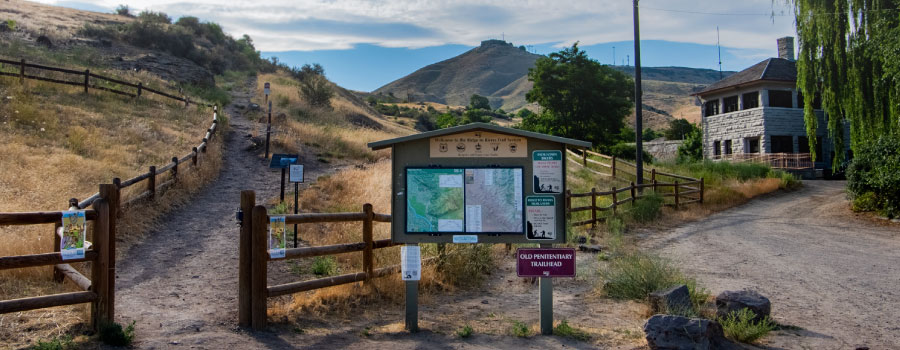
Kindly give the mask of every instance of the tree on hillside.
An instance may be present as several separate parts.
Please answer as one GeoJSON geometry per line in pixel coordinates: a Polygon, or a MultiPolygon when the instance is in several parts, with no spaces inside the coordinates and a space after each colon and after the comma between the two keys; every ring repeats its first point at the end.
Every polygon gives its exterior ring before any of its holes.
{"type": "Polygon", "coordinates": [[[330,101],[334,94],[334,90],[331,84],[324,76],[316,74],[312,74],[299,81],[300,85],[299,89],[301,97],[311,106],[318,107],[326,107],[330,106],[330,101]]]}
{"type": "Polygon", "coordinates": [[[689,133],[699,128],[682,117],[677,119],[673,119],[669,121],[668,128],[664,130],[664,135],[667,140],[682,140],[686,138],[689,133]]]}
{"type": "MultiPolygon", "coordinates": [[[[881,136],[900,135],[900,45],[900,0],[791,0],[795,9],[800,51],[797,64],[798,74],[797,87],[807,96],[821,95],[823,107],[827,116],[827,128],[837,150],[843,149],[846,142],[843,131],[845,122],[849,121],[851,130],[851,149],[857,153],[863,146],[875,143],[881,136]]],[[[815,150],[817,119],[813,111],[813,98],[806,98],[804,104],[806,126],[811,151],[815,150]]],[[[832,164],[841,165],[844,156],[843,152],[836,152],[832,164]]]]}
{"type": "Polygon", "coordinates": [[[490,103],[487,97],[481,96],[477,94],[473,94],[470,99],[469,109],[482,109],[491,110],[490,103]]]}
{"type": "Polygon", "coordinates": [[[608,146],[615,143],[617,135],[624,125],[624,117],[632,112],[634,90],[632,80],[629,76],[589,58],[576,44],[571,47],[538,59],[533,68],[529,69],[528,78],[535,85],[526,95],[527,102],[535,102],[543,107],[542,113],[526,117],[520,126],[524,129],[583,140],[590,141],[599,146],[608,146]]]}

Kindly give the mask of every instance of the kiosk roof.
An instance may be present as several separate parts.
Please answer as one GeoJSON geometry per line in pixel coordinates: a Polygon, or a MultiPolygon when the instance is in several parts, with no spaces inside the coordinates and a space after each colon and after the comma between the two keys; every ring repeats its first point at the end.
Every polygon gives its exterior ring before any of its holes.
{"type": "Polygon", "coordinates": [[[368,145],[371,149],[376,150],[387,148],[395,144],[422,139],[470,131],[481,130],[505,134],[545,140],[569,145],[577,147],[588,148],[592,146],[591,142],[583,141],[567,138],[554,136],[516,129],[502,127],[486,123],[471,123],[469,124],[443,129],[426,132],[402,137],[369,143],[368,145]]]}

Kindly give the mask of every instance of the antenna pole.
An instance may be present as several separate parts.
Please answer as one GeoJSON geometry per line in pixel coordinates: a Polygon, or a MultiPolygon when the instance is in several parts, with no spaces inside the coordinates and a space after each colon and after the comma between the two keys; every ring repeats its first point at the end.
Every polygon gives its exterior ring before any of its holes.
{"type": "Polygon", "coordinates": [[[635,126],[636,156],[635,161],[636,167],[635,171],[637,184],[643,184],[642,134],[642,99],[641,76],[640,49],[639,13],[638,0],[633,0],[634,30],[635,66],[635,126]]]}
{"type": "Polygon", "coordinates": [[[615,46],[612,46],[613,54],[613,56],[612,65],[615,66],[616,58],[615,46]]]}
{"type": "Polygon", "coordinates": [[[719,70],[720,80],[723,79],[722,66],[721,54],[720,39],[719,32],[719,28],[717,25],[717,42],[718,58],[719,70]]]}

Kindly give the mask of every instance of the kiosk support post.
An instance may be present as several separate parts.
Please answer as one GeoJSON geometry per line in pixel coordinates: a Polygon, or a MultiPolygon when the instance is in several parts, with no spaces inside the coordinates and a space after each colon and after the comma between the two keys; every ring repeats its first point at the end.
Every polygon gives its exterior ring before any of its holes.
{"type": "MultiPolygon", "coordinates": [[[[418,281],[405,281],[406,292],[405,321],[405,328],[411,333],[415,333],[419,331],[418,322],[418,281]]],[[[409,246],[415,246],[418,244],[406,244],[409,246]]]]}
{"type": "MultiPolygon", "coordinates": [[[[294,184],[294,214],[298,214],[299,202],[298,200],[299,184],[300,183],[296,182],[294,184]]],[[[295,222],[294,227],[294,248],[298,248],[298,226],[295,222]]]]}
{"type": "MultiPolygon", "coordinates": [[[[544,335],[552,335],[553,331],[553,285],[552,278],[546,277],[542,277],[539,279],[540,293],[540,323],[541,333],[544,335]]],[[[552,248],[552,244],[540,244],[540,248],[552,248]]]]}

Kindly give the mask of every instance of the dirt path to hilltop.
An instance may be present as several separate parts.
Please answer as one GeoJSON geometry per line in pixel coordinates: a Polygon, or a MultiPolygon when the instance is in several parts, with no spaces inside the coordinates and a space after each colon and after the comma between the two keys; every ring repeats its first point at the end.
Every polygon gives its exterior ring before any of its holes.
{"type": "MultiPolygon", "coordinates": [[[[259,151],[248,149],[252,145],[248,136],[259,125],[244,118],[241,106],[248,106],[256,86],[256,79],[251,79],[233,95],[233,103],[226,108],[231,128],[225,137],[223,168],[219,177],[200,191],[185,205],[176,209],[140,242],[131,246],[117,267],[117,319],[122,323],[136,321],[137,334],[136,347],[144,349],[164,349],[184,344],[190,347],[212,348],[222,344],[233,344],[239,341],[235,328],[237,315],[238,241],[239,229],[235,219],[235,211],[239,207],[241,190],[251,189],[257,191],[257,201],[262,202],[277,195],[280,181],[280,173],[268,170],[266,161],[259,156],[259,151]]],[[[308,162],[306,169],[308,179],[314,179],[329,170],[308,162]]]]}
{"type": "Polygon", "coordinates": [[[900,304],[898,281],[900,274],[900,225],[859,217],[849,212],[845,192],[846,182],[804,181],[804,188],[796,192],[773,195],[661,234],[657,234],[641,244],[643,248],[659,252],[678,261],[686,272],[696,275],[704,285],[715,294],[725,290],[753,289],[770,298],[773,317],[780,324],[798,326],[801,330],[779,331],[765,343],[770,349],[853,349],[866,346],[871,349],[900,349],[900,318],[896,307],[900,304]]]}

